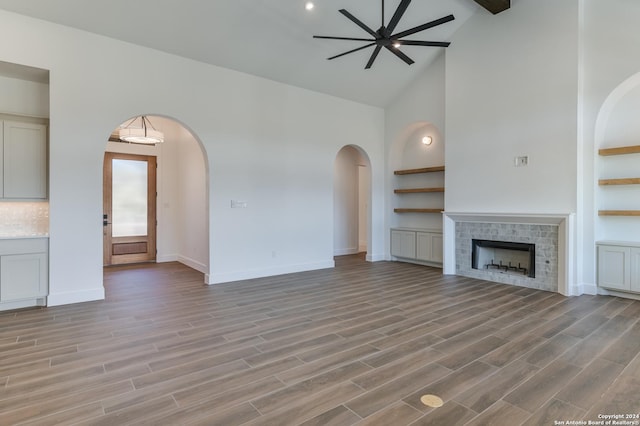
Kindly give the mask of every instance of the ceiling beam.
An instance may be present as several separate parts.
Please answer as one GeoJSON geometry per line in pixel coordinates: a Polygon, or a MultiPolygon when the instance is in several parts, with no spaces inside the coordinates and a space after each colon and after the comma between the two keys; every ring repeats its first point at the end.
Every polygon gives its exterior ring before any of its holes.
{"type": "Polygon", "coordinates": [[[510,8],[510,0],[476,0],[474,1],[483,7],[493,14],[497,14],[501,12],[510,8]]]}

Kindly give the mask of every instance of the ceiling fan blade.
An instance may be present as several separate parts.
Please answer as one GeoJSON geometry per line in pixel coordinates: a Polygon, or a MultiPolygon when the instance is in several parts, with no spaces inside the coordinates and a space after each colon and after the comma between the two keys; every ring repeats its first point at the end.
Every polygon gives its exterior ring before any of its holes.
{"type": "Polygon", "coordinates": [[[408,7],[412,0],[402,0],[395,12],[391,20],[386,28],[386,34],[389,35],[392,33],[408,7]]]}
{"type": "Polygon", "coordinates": [[[456,18],[452,15],[448,15],[448,16],[441,18],[419,26],[413,28],[393,35],[392,38],[397,39],[417,33],[436,26],[449,22],[456,18]]]}
{"type": "Polygon", "coordinates": [[[381,45],[377,45],[372,54],[367,64],[366,63],[365,69],[370,69],[374,62],[382,47],[381,45]]]}
{"type": "Polygon", "coordinates": [[[359,51],[372,46],[376,44],[377,43],[371,43],[366,45],[365,45],[355,49],[353,49],[343,53],[327,58],[329,60],[335,59],[351,53],[359,51]]]}
{"type": "Polygon", "coordinates": [[[379,35],[374,31],[359,20],[354,16],[344,9],[340,9],[339,12],[345,16],[357,25],[375,38],[379,37],[379,35]]]}
{"type": "Polygon", "coordinates": [[[376,40],[372,39],[354,38],[347,37],[343,37],[323,36],[318,36],[314,35],[313,38],[322,39],[341,40],[358,41],[373,42],[376,40]]]}
{"type": "Polygon", "coordinates": [[[426,41],[404,40],[393,40],[393,43],[397,43],[401,45],[423,46],[440,47],[448,47],[450,44],[450,42],[440,42],[426,41]]]}
{"type": "Polygon", "coordinates": [[[402,60],[409,65],[413,64],[414,62],[413,60],[403,53],[396,48],[395,48],[391,46],[383,46],[402,60]]]}

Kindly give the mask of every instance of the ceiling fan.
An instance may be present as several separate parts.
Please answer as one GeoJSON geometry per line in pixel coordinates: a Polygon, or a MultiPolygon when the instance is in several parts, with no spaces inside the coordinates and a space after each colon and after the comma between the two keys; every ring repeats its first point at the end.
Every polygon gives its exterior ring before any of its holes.
{"type": "Polygon", "coordinates": [[[376,46],[370,58],[365,67],[365,70],[371,68],[380,51],[384,47],[409,65],[414,64],[413,60],[399,50],[401,45],[413,46],[449,47],[450,42],[421,41],[415,40],[404,40],[403,38],[425,30],[451,21],[455,19],[453,15],[449,15],[444,17],[407,30],[393,34],[393,32],[412,0],[402,0],[386,27],[385,25],[384,10],[385,12],[384,0],[381,0],[382,6],[382,23],[380,28],[376,32],[359,20],[345,9],[341,9],[338,11],[369,34],[373,39],[361,38],[322,36],[314,35],[313,38],[323,39],[344,40],[369,42],[368,44],[328,58],[329,61],[367,48],[372,46],[376,46]]]}

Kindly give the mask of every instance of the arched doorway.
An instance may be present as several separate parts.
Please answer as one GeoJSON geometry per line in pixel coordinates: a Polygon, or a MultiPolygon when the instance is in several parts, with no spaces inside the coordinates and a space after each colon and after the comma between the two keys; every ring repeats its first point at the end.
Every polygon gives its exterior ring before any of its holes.
{"type": "Polygon", "coordinates": [[[334,256],[348,255],[368,252],[371,215],[370,209],[371,177],[371,166],[369,158],[361,148],[351,145],[343,147],[338,153],[334,163],[334,256]]]}
{"type": "MultiPolygon", "coordinates": [[[[117,131],[120,126],[116,127],[110,137],[105,150],[107,157],[115,154],[136,159],[151,157],[157,162],[156,183],[157,198],[155,202],[156,224],[156,253],[152,261],[158,262],[179,261],[205,274],[209,274],[209,236],[208,165],[205,152],[200,142],[189,129],[176,120],[160,116],[148,116],[154,127],[164,134],[164,143],[150,145],[120,142],[117,131]]],[[[113,249],[105,244],[105,250],[113,249]]]]}

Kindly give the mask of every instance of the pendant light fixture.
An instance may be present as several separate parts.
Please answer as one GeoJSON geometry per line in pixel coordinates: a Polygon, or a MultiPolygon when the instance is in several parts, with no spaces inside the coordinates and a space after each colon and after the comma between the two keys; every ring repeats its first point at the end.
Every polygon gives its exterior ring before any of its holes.
{"type": "Polygon", "coordinates": [[[134,118],[119,129],[119,138],[124,141],[132,143],[145,144],[155,144],[164,142],[164,137],[163,133],[155,129],[155,128],[146,116],[140,116],[134,118]]]}

